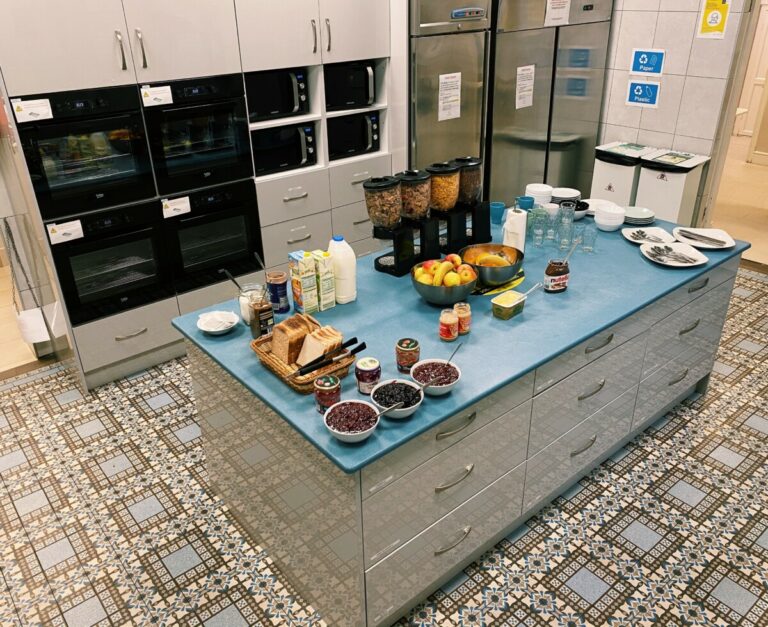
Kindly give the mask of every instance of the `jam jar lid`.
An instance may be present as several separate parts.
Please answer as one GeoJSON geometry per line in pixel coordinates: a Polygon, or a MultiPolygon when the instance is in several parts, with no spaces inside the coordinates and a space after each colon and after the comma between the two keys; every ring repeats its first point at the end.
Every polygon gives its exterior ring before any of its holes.
{"type": "Polygon", "coordinates": [[[455,158],[452,162],[453,164],[462,168],[467,167],[476,167],[481,166],[483,162],[482,158],[476,157],[467,156],[465,157],[459,157],[455,158]]]}
{"type": "Polygon", "coordinates": [[[374,177],[367,180],[362,184],[365,190],[374,190],[376,191],[389,189],[395,187],[400,184],[400,179],[393,176],[385,176],[381,177],[374,177]]]}
{"type": "Polygon", "coordinates": [[[431,174],[425,170],[406,170],[395,175],[400,181],[407,183],[415,183],[427,181],[431,178],[431,174]]]}
{"type": "Polygon", "coordinates": [[[356,368],[360,370],[367,371],[372,371],[378,369],[380,366],[380,362],[376,358],[370,357],[364,357],[357,360],[356,364],[356,368]]]}
{"type": "Polygon", "coordinates": [[[325,375],[320,377],[319,377],[314,381],[314,385],[315,389],[321,390],[325,391],[332,390],[340,386],[340,379],[333,375],[325,375]]]}
{"type": "Polygon", "coordinates": [[[459,172],[462,167],[448,161],[444,162],[434,163],[426,168],[426,169],[430,174],[443,175],[453,174],[459,172]]]}
{"type": "Polygon", "coordinates": [[[403,338],[398,340],[396,345],[399,349],[407,351],[416,350],[419,346],[418,340],[411,338],[403,338]]]}

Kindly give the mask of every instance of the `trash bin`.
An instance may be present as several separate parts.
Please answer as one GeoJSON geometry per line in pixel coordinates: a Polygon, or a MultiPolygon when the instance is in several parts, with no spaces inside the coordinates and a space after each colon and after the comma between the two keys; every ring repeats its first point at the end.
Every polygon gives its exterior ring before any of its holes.
{"type": "Polygon", "coordinates": [[[614,142],[600,146],[595,149],[595,162],[593,179],[590,197],[595,198],[609,200],[622,207],[635,205],[641,167],[641,159],[645,156],[657,152],[658,148],[646,146],[634,143],[614,142]]]}

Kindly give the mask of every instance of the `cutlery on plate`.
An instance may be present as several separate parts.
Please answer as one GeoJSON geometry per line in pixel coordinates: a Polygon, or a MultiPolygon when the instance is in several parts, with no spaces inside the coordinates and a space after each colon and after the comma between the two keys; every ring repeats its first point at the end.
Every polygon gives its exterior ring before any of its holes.
{"type": "Polygon", "coordinates": [[[664,243],[664,240],[655,235],[651,235],[647,234],[644,230],[638,230],[631,233],[630,236],[633,240],[638,241],[645,241],[657,243],[664,243]]]}
{"type": "Polygon", "coordinates": [[[649,250],[655,257],[661,260],[665,258],[679,263],[690,264],[696,263],[696,259],[678,252],[677,252],[669,246],[654,246],[649,250]]]}
{"type": "Polygon", "coordinates": [[[678,232],[686,238],[698,241],[702,243],[719,246],[726,246],[727,242],[719,239],[710,237],[699,233],[697,233],[683,229],[680,229],[678,232]]]}

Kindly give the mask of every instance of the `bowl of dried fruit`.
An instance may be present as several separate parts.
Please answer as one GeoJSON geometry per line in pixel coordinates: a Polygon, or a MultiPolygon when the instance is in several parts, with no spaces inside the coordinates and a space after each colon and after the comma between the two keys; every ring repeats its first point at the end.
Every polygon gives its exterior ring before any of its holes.
{"type": "Polygon", "coordinates": [[[449,393],[456,385],[461,377],[461,371],[455,364],[443,359],[427,359],[417,362],[411,369],[411,376],[417,383],[422,384],[437,379],[437,382],[424,388],[424,392],[428,395],[435,396],[439,396],[449,393]]]}
{"type": "Polygon", "coordinates": [[[402,402],[403,406],[398,409],[394,409],[384,413],[386,417],[394,419],[402,419],[411,416],[419,407],[423,401],[424,394],[417,384],[412,381],[401,379],[395,379],[381,382],[374,387],[371,393],[371,401],[381,410],[402,402]]]}
{"type": "Polygon", "coordinates": [[[374,432],[380,422],[379,411],[373,404],[366,401],[354,400],[345,400],[331,406],[324,414],[324,423],[329,432],[340,441],[348,443],[355,443],[364,441],[374,432]]]}

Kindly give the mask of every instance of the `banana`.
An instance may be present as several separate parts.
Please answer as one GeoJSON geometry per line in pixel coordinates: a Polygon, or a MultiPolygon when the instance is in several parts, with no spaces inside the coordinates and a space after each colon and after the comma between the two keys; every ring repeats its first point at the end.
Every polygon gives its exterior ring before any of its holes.
{"type": "Polygon", "coordinates": [[[476,262],[475,261],[476,265],[488,267],[505,267],[511,265],[508,260],[498,255],[490,253],[486,253],[478,258],[476,262]]]}
{"type": "Polygon", "coordinates": [[[454,268],[452,261],[443,261],[438,268],[434,275],[432,285],[435,286],[442,286],[445,275],[454,268]]]}

